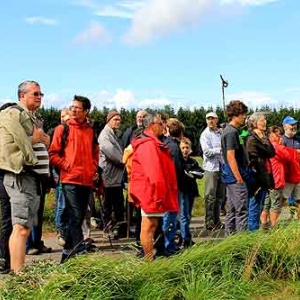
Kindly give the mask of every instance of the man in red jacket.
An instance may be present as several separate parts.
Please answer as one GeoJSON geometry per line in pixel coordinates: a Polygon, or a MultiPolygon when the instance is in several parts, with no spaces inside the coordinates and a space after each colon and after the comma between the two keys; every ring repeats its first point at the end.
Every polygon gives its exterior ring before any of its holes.
{"type": "Polygon", "coordinates": [[[71,117],[67,122],[68,128],[68,134],[64,150],[61,143],[64,129],[64,125],[59,125],[56,129],[53,136],[53,140],[49,150],[50,163],[60,171],[60,179],[66,202],[66,206],[63,217],[66,222],[66,228],[64,229],[65,245],[63,249],[62,263],[72,254],[85,252],[81,227],[88,206],[89,196],[95,180],[98,178],[97,170],[99,155],[99,147],[94,137],[94,131],[88,118],[88,114],[90,110],[91,106],[90,100],[86,97],[74,95],[73,103],[70,108],[71,112],[71,117]]]}
{"type": "Polygon", "coordinates": [[[144,127],[146,127],[141,137],[132,140],[133,154],[132,161],[131,184],[131,189],[130,194],[135,204],[141,207],[142,220],[141,229],[141,243],[143,247],[145,258],[153,260],[153,241],[154,233],[158,225],[159,219],[167,212],[178,212],[179,208],[178,203],[178,192],[175,168],[169,149],[157,138],[163,134],[163,125],[162,120],[147,113],[143,120],[144,127]]]}

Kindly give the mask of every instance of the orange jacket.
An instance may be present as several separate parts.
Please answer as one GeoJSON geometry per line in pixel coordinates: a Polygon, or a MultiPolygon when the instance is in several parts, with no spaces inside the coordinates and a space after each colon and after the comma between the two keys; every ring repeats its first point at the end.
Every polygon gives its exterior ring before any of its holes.
{"type": "Polygon", "coordinates": [[[72,119],[68,120],[69,131],[63,154],[60,157],[61,149],[61,142],[64,128],[61,124],[55,129],[52,142],[49,149],[50,163],[60,171],[60,179],[62,183],[75,184],[92,187],[93,185],[93,177],[97,171],[99,156],[99,145],[93,144],[94,138],[94,131],[89,122],[79,123],[72,119]]]}

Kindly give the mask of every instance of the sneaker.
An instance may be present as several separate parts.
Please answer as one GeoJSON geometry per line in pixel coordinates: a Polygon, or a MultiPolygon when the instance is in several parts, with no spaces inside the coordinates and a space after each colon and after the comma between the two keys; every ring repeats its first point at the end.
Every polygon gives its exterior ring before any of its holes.
{"type": "Polygon", "coordinates": [[[91,217],[90,221],[90,225],[95,228],[99,228],[99,225],[97,219],[93,217],[91,217]]]}
{"type": "Polygon", "coordinates": [[[58,245],[63,246],[61,247],[65,246],[66,242],[64,238],[59,234],[57,236],[57,241],[58,245]]]}
{"type": "Polygon", "coordinates": [[[226,211],[222,209],[221,211],[220,209],[220,216],[222,217],[226,216],[226,211]]]}
{"type": "Polygon", "coordinates": [[[27,251],[27,255],[38,255],[40,252],[40,250],[35,248],[32,248],[27,251]]]}

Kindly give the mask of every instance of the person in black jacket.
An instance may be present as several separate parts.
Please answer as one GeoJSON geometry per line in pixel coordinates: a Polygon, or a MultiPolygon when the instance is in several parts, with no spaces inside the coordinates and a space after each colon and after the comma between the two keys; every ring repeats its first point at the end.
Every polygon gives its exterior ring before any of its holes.
{"type": "MultiPolygon", "coordinates": [[[[184,129],[184,125],[178,120],[174,118],[171,118],[167,120],[166,126],[167,130],[167,135],[164,140],[164,144],[169,148],[175,166],[177,181],[178,189],[179,191],[178,196],[178,200],[182,199],[182,193],[186,192],[185,182],[184,163],[183,156],[179,147],[180,141],[183,136],[184,129]]],[[[169,256],[179,251],[179,247],[175,242],[177,227],[177,212],[169,212],[164,215],[163,222],[163,229],[165,236],[165,247],[166,255],[169,256]]],[[[188,237],[187,227],[186,223],[181,222],[180,226],[182,238],[188,237]]],[[[180,202],[180,211],[182,211],[181,202],[180,202]]]]}
{"type": "Polygon", "coordinates": [[[246,140],[246,147],[248,154],[250,163],[249,166],[253,173],[253,182],[249,188],[249,210],[248,227],[250,231],[259,229],[260,223],[260,218],[265,198],[269,189],[274,188],[274,184],[271,167],[270,160],[275,154],[275,150],[268,138],[266,134],[266,120],[264,114],[259,112],[253,114],[248,118],[247,123],[249,134],[246,140]]]}
{"type": "Polygon", "coordinates": [[[185,137],[180,140],[180,147],[183,157],[183,163],[185,175],[184,181],[185,183],[185,187],[180,199],[180,223],[182,228],[181,231],[181,235],[183,242],[183,246],[186,247],[193,245],[192,237],[190,230],[190,223],[192,215],[192,211],[195,197],[199,196],[199,193],[197,184],[196,179],[202,179],[204,175],[204,170],[201,168],[196,160],[190,157],[191,149],[191,141],[185,137]]]}

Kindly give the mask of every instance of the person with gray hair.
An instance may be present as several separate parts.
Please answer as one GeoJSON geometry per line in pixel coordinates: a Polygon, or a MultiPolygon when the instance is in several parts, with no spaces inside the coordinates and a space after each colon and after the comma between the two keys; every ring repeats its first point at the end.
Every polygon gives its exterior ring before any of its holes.
{"type": "Polygon", "coordinates": [[[134,135],[134,132],[139,129],[143,127],[143,124],[142,124],[144,116],[148,115],[147,114],[147,111],[143,110],[139,110],[136,115],[136,124],[133,125],[128,128],[124,133],[122,137],[122,145],[124,150],[130,143],[130,142],[134,135]]]}
{"type": "Polygon", "coordinates": [[[154,258],[153,247],[154,233],[159,225],[159,221],[164,214],[168,212],[172,212],[177,213],[179,209],[178,204],[177,185],[175,169],[169,150],[159,139],[163,132],[163,123],[161,119],[156,117],[154,118],[150,115],[143,117],[143,125],[147,126],[144,130],[142,136],[132,140],[133,155],[132,153],[130,195],[135,205],[141,208],[142,221],[141,226],[141,233],[140,237],[144,255],[145,258],[151,260],[154,258]]]}
{"type": "Polygon", "coordinates": [[[44,148],[49,146],[50,138],[42,129],[42,123],[36,113],[41,104],[41,100],[44,95],[41,91],[40,85],[35,81],[24,81],[18,87],[18,101],[17,106],[13,106],[3,110],[0,114],[0,133],[1,137],[0,150],[0,169],[4,170],[4,177],[3,182],[6,190],[10,198],[13,230],[10,236],[9,245],[11,264],[10,266],[14,273],[18,273],[25,261],[26,242],[29,235],[31,227],[37,225],[38,219],[38,213],[41,197],[41,189],[40,172],[48,172],[49,165],[45,165],[43,161],[39,158],[39,153],[33,148],[37,144],[39,149],[44,148]]]}
{"type": "MultiPolygon", "coordinates": [[[[253,177],[253,181],[249,187],[248,185],[249,207],[248,227],[250,231],[259,229],[260,225],[260,217],[263,208],[264,200],[270,188],[274,188],[274,182],[270,160],[275,154],[275,150],[266,134],[266,126],[267,122],[264,113],[260,112],[255,112],[247,120],[246,124],[250,133],[246,139],[246,147],[249,158],[249,166],[252,171],[253,177]]],[[[268,224],[262,224],[265,228],[268,224]]]]}

